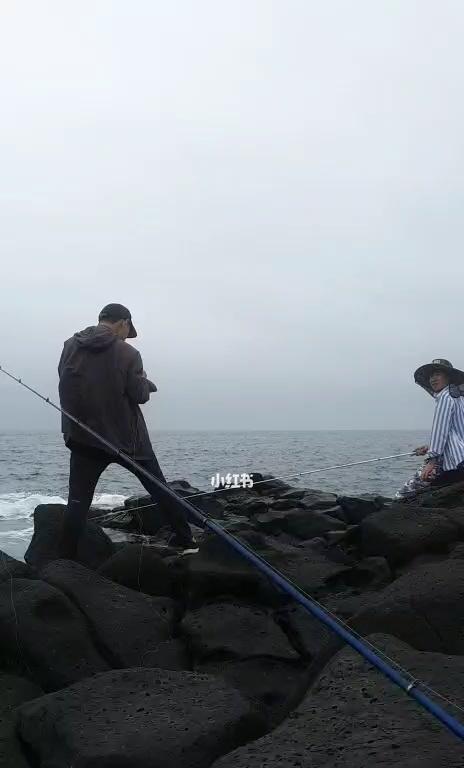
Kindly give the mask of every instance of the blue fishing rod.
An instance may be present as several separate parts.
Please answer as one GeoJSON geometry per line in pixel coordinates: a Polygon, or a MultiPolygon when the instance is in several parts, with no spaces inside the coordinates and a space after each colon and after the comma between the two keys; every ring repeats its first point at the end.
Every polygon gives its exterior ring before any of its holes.
{"type": "Polygon", "coordinates": [[[464,741],[464,725],[451,715],[422,691],[416,679],[408,679],[374,651],[363,641],[339,623],[319,605],[275,569],[265,560],[212,520],[207,517],[190,502],[179,495],[130,457],[81,421],[23,382],[0,366],[0,371],[64,415],[97,440],[114,454],[121,458],[157,486],[162,495],[178,503],[198,526],[211,531],[223,540],[244,559],[268,578],[271,583],[297,603],[310,614],[326,626],[401,689],[460,739],[464,741]]]}

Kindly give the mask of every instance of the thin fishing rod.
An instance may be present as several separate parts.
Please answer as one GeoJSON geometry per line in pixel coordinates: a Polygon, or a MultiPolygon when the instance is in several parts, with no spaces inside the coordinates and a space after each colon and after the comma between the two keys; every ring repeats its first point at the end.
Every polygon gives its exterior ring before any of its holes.
{"type": "Polygon", "coordinates": [[[323,623],[366,660],[423,707],[455,735],[464,741],[464,725],[426,695],[418,686],[418,681],[414,678],[408,679],[387,663],[364,642],[339,623],[308,596],[277,571],[266,561],[213,521],[209,519],[189,501],[180,496],[131,458],[89,427],[26,384],[0,366],[2,372],[63,414],[102,443],[118,456],[123,456],[127,463],[150,480],[158,489],[164,495],[181,506],[184,510],[199,526],[216,534],[241,556],[271,581],[274,585],[300,605],[309,613],[323,623]]]}
{"type": "MultiPolygon", "coordinates": [[[[269,483],[278,480],[294,479],[301,476],[305,476],[335,469],[345,468],[394,459],[402,457],[412,457],[414,454],[410,452],[369,459],[310,470],[289,475],[268,478],[260,481],[253,482],[253,487],[265,483],[269,483]]],[[[127,513],[131,510],[139,511],[154,507],[155,503],[152,503],[141,506],[126,508],[117,512],[103,513],[94,516],[92,520],[101,520],[110,521],[127,513]]],[[[224,492],[236,490],[245,490],[240,486],[223,487],[209,491],[198,492],[183,496],[184,499],[192,499],[224,492]]]]}

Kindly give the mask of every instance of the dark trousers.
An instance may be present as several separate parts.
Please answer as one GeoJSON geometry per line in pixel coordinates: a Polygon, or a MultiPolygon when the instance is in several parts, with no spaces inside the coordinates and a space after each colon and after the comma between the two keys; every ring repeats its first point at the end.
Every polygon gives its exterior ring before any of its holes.
{"type": "MultiPolygon", "coordinates": [[[[113,456],[99,449],[73,444],[71,447],[68,504],[64,516],[60,549],[60,556],[66,559],[75,559],[79,539],[85,528],[88,513],[99,478],[105,469],[112,463],[116,463],[132,472],[139,480],[154,502],[158,502],[162,522],[169,524],[175,534],[176,544],[183,546],[191,542],[192,535],[184,510],[175,502],[165,497],[155,484],[134,468],[127,464],[123,458],[113,456]]],[[[149,459],[136,460],[142,467],[166,484],[165,479],[154,452],[149,459]]]]}

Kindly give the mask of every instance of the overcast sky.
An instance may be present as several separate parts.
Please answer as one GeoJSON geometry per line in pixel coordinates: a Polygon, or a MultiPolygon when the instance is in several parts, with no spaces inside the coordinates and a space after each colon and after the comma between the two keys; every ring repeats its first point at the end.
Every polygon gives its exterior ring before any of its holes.
{"type": "MultiPolygon", "coordinates": [[[[134,342],[159,390],[144,410],[149,426],[167,429],[247,429],[425,428],[430,424],[434,402],[412,382],[414,368],[439,356],[464,368],[464,154],[464,54],[462,44],[464,7],[460,1],[366,0],[314,2],[307,0],[140,0],[12,1],[2,3],[0,26],[1,109],[0,142],[1,328],[0,363],[46,394],[57,397],[57,364],[65,338],[93,323],[105,303],[119,301],[130,307],[140,335],[134,342]]],[[[0,428],[60,428],[57,413],[0,375],[0,428]]]]}

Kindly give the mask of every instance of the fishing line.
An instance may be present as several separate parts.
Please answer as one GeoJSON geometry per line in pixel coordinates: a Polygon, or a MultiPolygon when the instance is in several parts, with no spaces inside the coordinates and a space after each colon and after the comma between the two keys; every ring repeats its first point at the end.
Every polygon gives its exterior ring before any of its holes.
{"type": "MultiPolygon", "coordinates": [[[[257,481],[253,483],[253,488],[258,485],[272,482],[278,480],[295,479],[295,478],[337,469],[351,467],[371,463],[389,460],[402,457],[410,457],[415,454],[411,453],[403,453],[342,464],[334,465],[327,467],[300,472],[289,475],[279,476],[257,481]]],[[[92,518],[102,520],[109,521],[123,515],[131,512],[131,509],[137,509],[137,511],[155,506],[153,502],[152,503],[134,508],[128,507],[123,510],[112,513],[102,513],[103,516],[97,515],[92,518]]],[[[182,496],[186,500],[219,493],[236,490],[248,490],[239,486],[238,487],[230,486],[232,487],[215,489],[182,496]]]]}
{"type": "Polygon", "coordinates": [[[406,678],[369,647],[362,637],[355,635],[349,627],[345,626],[313,600],[259,555],[215,522],[207,517],[202,512],[133,460],[92,429],[17,378],[0,366],[1,371],[63,414],[102,443],[118,456],[123,456],[124,460],[153,482],[170,500],[174,501],[194,518],[202,528],[208,529],[217,535],[266,576],[279,589],[290,597],[310,614],[332,630],[348,645],[359,653],[363,658],[380,671],[460,739],[464,741],[464,725],[426,695],[418,686],[418,680],[408,674],[406,678]]]}

